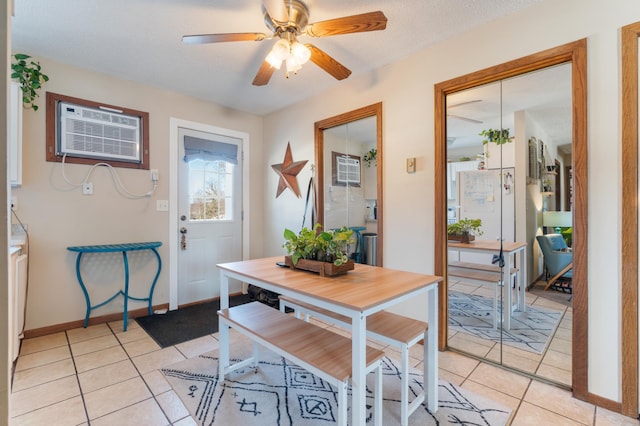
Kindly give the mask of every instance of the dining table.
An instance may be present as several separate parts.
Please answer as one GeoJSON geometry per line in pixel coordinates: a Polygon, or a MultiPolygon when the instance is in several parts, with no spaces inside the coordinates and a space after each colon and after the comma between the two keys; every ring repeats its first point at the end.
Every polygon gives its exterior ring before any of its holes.
{"type": "MultiPolygon", "coordinates": [[[[438,284],[443,278],[438,276],[355,263],[353,270],[336,276],[321,276],[315,273],[282,266],[284,258],[280,256],[217,264],[220,271],[220,309],[229,309],[229,279],[236,279],[351,318],[352,362],[352,425],[364,425],[366,421],[366,325],[367,317],[380,311],[417,298],[426,311],[428,326],[424,348],[423,375],[426,405],[430,412],[435,413],[438,408],[438,284]]],[[[220,343],[220,377],[224,378],[225,370],[229,365],[229,326],[221,326],[219,331],[220,343]]]]}
{"type": "MultiPolygon", "coordinates": [[[[448,241],[448,250],[453,251],[472,253],[481,253],[497,255],[501,253],[504,260],[504,271],[511,271],[512,268],[519,268],[516,277],[516,291],[519,292],[517,310],[521,312],[526,312],[526,274],[527,270],[526,257],[526,251],[527,243],[523,242],[514,242],[495,240],[480,240],[476,239],[467,243],[463,243],[458,241],[448,241]]],[[[510,330],[512,313],[511,287],[510,283],[506,285],[502,285],[502,298],[504,302],[504,306],[508,306],[502,320],[504,329],[510,330]]]]}

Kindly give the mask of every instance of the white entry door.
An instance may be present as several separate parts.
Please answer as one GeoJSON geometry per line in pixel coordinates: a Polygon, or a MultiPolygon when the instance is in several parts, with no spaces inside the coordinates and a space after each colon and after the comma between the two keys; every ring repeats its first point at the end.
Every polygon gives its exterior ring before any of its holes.
{"type": "Polygon", "coordinates": [[[179,127],[178,132],[179,155],[178,162],[178,306],[220,296],[219,272],[215,264],[242,260],[242,139],[234,137],[179,127]]]}

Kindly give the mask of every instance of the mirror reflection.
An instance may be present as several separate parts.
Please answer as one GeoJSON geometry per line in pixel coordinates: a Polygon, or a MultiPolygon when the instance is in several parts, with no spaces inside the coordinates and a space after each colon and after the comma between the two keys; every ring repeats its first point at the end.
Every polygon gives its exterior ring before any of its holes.
{"type": "Polygon", "coordinates": [[[377,223],[377,155],[376,116],[371,116],[324,130],[324,224],[326,229],[334,229],[346,226],[354,230],[357,242],[351,249],[350,256],[358,263],[376,264],[376,254],[372,239],[377,239],[378,228],[377,223]]]}
{"type": "Polygon", "coordinates": [[[357,262],[378,266],[382,266],[383,258],[383,189],[381,185],[383,169],[382,144],[382,103],[377,103],[319,121],[314,124],[315,132],[315,158],[316,170],[315,189],[317,222],[327,229],[334,229],[346,226],[354,230],[356,242],[350,249],[350,256],[357,262]]]}
{"type": "Polygon", "coordinates": [[[571,64],[567,63],[447,95],[447,159],[448,285],[448,346],[564,385],[571,386],[571,232],[572,226],[571,119],[571,64]],[[462,241],[470,225],[471,242],[462,241]]]}

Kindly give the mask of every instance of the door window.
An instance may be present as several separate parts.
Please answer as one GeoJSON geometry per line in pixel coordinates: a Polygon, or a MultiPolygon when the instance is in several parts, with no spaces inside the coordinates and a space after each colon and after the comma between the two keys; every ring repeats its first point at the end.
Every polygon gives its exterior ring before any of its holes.
{"type": "Polygon", "coordinates": [[[234,164],[219,160],[213,161],[197,159],[189,161],[189,204],[191,221],[221,221],[234,219],[233,202],[233,182],[234,164]]]}

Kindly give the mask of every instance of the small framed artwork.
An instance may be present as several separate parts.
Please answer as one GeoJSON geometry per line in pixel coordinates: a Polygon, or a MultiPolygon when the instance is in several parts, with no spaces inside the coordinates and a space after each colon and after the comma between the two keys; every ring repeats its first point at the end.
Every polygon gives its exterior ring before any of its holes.
{"type": "Polygon", "coordinates": [[[528,182],[531,183],[534,181],[539,180],[541,176],[541,169],[539,150],[539,146],[538,141],[535,137],[531,137],[528,142],[528,161],[528,182]]]}
{"type": "Polygon", "coordinates": [[[361,183],[361,157],[332,151],[332,184],[339,186],[355,186],[359,187],[361,183]]]}

